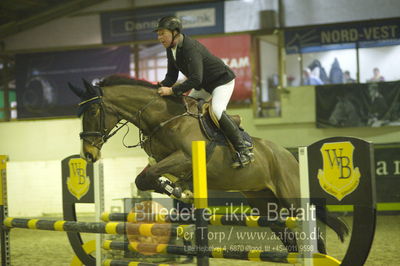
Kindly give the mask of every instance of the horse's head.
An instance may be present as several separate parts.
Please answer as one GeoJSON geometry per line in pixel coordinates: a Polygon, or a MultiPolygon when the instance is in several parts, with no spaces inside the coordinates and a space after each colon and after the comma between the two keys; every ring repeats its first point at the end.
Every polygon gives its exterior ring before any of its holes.
{"type": "Polygon", "coordinates": [[[93,162],[97,161],[100,157],[100,151],[103,145],[108,139],[111,131],[119,121],[118,115],[111,107],[104,103],[102,90],[100,87],[94,86],[84,80],[84,89],[76,87],[69,83],[70,89],[80,98],[81,102],[79,103],[78,116],[82,116],[82,131],[80,135],[82,142],[81,156],[88,161],[93,162]]]}

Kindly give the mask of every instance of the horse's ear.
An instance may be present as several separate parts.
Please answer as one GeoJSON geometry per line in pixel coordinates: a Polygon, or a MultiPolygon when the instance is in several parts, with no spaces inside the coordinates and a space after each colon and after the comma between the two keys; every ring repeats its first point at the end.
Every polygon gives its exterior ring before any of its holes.
{"type": "Polygon", "coordinates": [[[69,82],[68,81],[68,85],[71,90],[79,97],[81,97],[83,95],[84,91],[82,88],[76,87],[69,82]]]}
{"type": "Polygon", "coordinates": [[[96,92],[91,83],[90,84],[87,80],[83,79],[82,80],[84,85],[87,90],[90,94],[96,94],[96,92]]]}

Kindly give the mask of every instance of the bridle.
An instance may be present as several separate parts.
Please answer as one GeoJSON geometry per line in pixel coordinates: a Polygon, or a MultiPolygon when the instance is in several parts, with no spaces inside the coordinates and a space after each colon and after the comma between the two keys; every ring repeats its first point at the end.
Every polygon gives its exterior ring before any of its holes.
{"type": "MultiPolygon", "coordinates": [[[[121,122],[122,118],[120,118],[119,113],[115,109],[111,108],[115,114],[117,118],[117,122],[115,126],[114,125],[115,130],[111,130],[108,134],[107,132],[108,130],[105,126],[105,108],[103,100],[101,95],[86,100],[79,103],[79,106],[90,105],[97,102],[100,106],[100,120],[99,127],[98,131],[84,131],[80,132],[80,139],[99,149],[100,150],[102,145],[105,143],[121,129],[129,123],[129,121],[121,122]],[[100,141],[90,140],[91,137],[100,138],[100,141]]],[[[191,116],[196,117],[196,114],[191,113],[185,103],[186,112],[172,117],[160,123],[154,128],[149,132],[144,132],[147,133],[143,135],[144,131],[141,127],[142,115],[145,110],[158,99],[160,99],[159,97],[155,97],[147,103],[134,114],[133,116],[136,121],[139,132],[139,140],[137,144],[133,145],[127,145],[124,143],[124,139],[129,131],[129,126],[127,132],[123,138],[123,145],[127,148],[142,147],[147,138],[151,138],[156,132],[162,128],[167,124],[172,121],[178,118],[185,116],[191,116]]]]}
{"type": "MultiPolygon", "coordinates": [[[[102,96],[96,96],[84,101],[78,104],[80,105],[78,106],[89,105],[96,103],[99,103],[100,109],[100,120],[99,127],[98,131],[82,131],[79,135],[82,140],[99,149],[105,142],[119,131],[121,127],[114,131],[109,133],[107,133],[107,129],[105,126],[105,109],[104,104],[102,98],[102,96]],[[100,141],[91,140],[92,137],[99,138],[100,138],[100,141]]],[[[118,120],[117,124],[121,122],[118,120]]]]}
{"type": "MultiPolygon", "coordinates": [[[[94,103],[98,103],[100,107],[100,120],[99,127],[98,131],[82,131],[79,135],[82,140],[99,149],[100,150],[102,145],[105,143],[121,129],[129,123],[129,121],[121,122],[122,119],[119,116],[118,112],[112,108],[111,108],[117,117],[117,122],[114,127],[116,129],[107,133],[108,130],[105,125],[105,108],[104,103],[101,96],[97,96],[81,102],[78,106],[89,105],[94,103]],[[100,141],[91,140],[90,137],[100,138],[100,141]]],[[[142,145],[145,139],[143,136],[143,131],[140,127],[141,118],[142,114],[146,108],[156,100],[159,98],[155,97],[135,113],[134,116],[137,120],[139,131],[139,142],[134,145],[127,145],[123,143],[125,147],[130,148],[138,147],[142,145]]],[[[125,139],[126,133],[124,137],[125,139]]]]}

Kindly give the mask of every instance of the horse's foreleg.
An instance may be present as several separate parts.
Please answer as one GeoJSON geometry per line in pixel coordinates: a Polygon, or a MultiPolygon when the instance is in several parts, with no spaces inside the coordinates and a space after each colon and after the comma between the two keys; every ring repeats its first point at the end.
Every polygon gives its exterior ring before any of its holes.
{"type": "Polygon", "coordinates": [[[187,172],[191,170],[191,160],[181,151],[177,151],[153,165],[152,166],[148,165],[137,177],[135,181],[136,185],[139,190],[154,190],[155,192],[164,193],[165,191],[161,185],[159,181],[159,177],[164,174],[170,174],[180,178],[185,176],[187,172]]]}

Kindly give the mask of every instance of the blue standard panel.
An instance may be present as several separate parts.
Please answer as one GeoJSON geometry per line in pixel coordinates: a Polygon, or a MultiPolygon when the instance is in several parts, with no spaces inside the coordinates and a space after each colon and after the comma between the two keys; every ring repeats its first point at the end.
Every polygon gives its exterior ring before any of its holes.
{"type": "Polygon", "coordinates": [[[181,6],[177,6],[161,8],[145,8],[127,11],[120,11],[105,13],[101,14],[101,19],[102,41],[105,44],[137,41],[150,40],[156,40],[156,35],[153,31],[156,27],[159,19],[164,16],[170,15],[174,15],[182,19],[183,25],[183,32],[189,35],[199,35],[220,33],[224,32],[224,2],[217,2],[215,3],[203,3],[181,6]]]}

